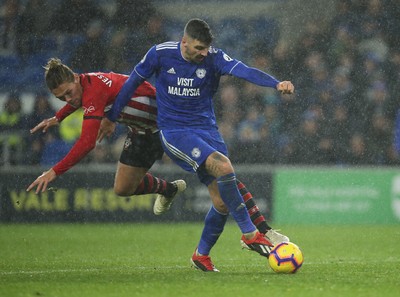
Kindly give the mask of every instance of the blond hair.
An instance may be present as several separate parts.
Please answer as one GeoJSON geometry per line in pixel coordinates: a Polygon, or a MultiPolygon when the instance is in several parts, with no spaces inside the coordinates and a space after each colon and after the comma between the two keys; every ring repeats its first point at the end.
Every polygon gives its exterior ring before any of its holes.
{"type": "Polygon", "coordinates": [[[62,63],[60,59],[56,58],[50,58],[45,66],[42,67],[45,69],[45,74],[44,74],[47,87],[51,90],[53,90],[60,86],[62,84],[68,82],[73,82],[74,80],[74,73],[69,67],[62,63]]]}

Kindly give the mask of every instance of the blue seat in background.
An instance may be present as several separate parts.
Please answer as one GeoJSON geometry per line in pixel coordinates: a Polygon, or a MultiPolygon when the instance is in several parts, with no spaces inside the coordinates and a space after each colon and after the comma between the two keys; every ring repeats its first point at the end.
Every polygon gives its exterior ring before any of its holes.
{"type": "Polygon", "coordinates": [[[18,80],[18,76],[22,67],[21,68],[20,59],[15,55],[0,55],[0,91],[8,91],[16,88],[16,81],[18,80]]]}
{"type": "Polygon", "coordinates": [[[240,60],[244,58],[244,53],[247,47],[248,34],[247,33],[247,25],[245,20],[240,18],[232,17],[228,17],[222,19],[215,24],[215,32],[219,32],[216,35],[215,45],[225,51],[229,55],[240,60]]]}
{"type": "Polygon", "coordinates": [[[72,144],[69,144],[59,139],[53,141],[46,144],[43,150],[41,159],[40,164],[43,166],[52,166],[61,160],[68,153],[72,146],[72,144]]]}
{"type": "Polygon", "coordinates": [[[164,21],[164,30],[168,35],[169,39],[172,41],[179,41],[181,38],[183,34],[183,29],[185,25],[185,22],[177,19],[170,18],[166,18],[164,21]]]}
{"type": "Polygon", "coordinates": [[[248,35],[250,43],[257,44],[261,46],[265,46],[267,50],[272,50],[276,45],[279,39],[280,35],[280,29],[279,24],[277,20],[273,18],[265,16],[260,16],[249,20],[249,35],[248,35]]]}
{"type": "Polygon", "coordinates": [[[53,50],[47,52],[43,52],[30,55],[24,62],[25,65],[29,65],[29,67],[22,68],[19,72],[18,76],[15,83],[19,86],[19,88],[23,89],[27,91],[34,91],[38,89],[42,89],[45,85],[44,80],[44,71],[43,67],[47,62],[50,57],[54,56],[53,50]]]}

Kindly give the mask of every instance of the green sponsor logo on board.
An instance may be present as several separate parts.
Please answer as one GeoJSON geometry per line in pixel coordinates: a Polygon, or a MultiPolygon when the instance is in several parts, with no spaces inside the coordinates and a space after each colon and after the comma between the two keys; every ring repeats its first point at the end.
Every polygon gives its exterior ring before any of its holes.
{"type": "Polygon", "coordinates": [[[281,223],[316,223],[320,224],[361,223],[393,223],[400,222],[400,171],[394,170],[372,169],[310,169],[281,169],[277,170],[274,182],[274,202],[273,207],[274,221],[281,223]]]}

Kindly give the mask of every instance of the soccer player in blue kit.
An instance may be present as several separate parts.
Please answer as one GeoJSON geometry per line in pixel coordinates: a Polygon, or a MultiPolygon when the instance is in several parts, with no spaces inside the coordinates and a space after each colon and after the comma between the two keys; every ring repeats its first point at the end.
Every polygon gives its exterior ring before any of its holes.
{"type": "MultiPolygon", "coordinates": [[[[158,114],[157,123],[160,130],[160,137],[165,152],[174,162],[187,171],[197,173],[200,181],[208,187],[213,204],[205,218],[205,224],[200,241],[191,259],[193,267],[206,271],[218,271],[212,263],[209,253],[223,231],[229,211],[242,232],[241,243],[243,247],[257,252],[261,255],[268,257],[273,244],[264,234],[258,232],[247,211],[242,197],[237,186],[235,172],[229,159],[226,146],[218,130],[212,100],[222,75],[232,75],[261,86],[274,88],[284,94],[292,94],[295,86],[289,81],[280,81],[260,70],[249,67],[240,61],[230,57],[221,50],[211,46],[213,38],[209,25],[205,21],[198,19],[192,19],[186,24],[181,42],[166,42],[153,46],[136,66],[123,86],[107,116],[108,120],[103,120],[98,137],[99,140],[112,133],[112,122],[115,122],[120,112],[130,99],[130,94],[145,80],[155,74],[158,114]]],[[[288,241],[287,237],[272,230],[281,241],[288,241]]]]}

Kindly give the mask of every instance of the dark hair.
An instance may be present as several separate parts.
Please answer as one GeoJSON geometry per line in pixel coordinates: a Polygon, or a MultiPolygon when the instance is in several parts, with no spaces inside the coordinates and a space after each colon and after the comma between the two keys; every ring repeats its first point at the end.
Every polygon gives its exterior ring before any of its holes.
{"type": "Polygon", "coordinates": [[[54,90],[55,89],[62,84],[66,82],[73,82],[74,80],[74,73],[69,67],[62,63],[60,59],[55,58],[51,58],[44,67],[45,71],[45,79],[47,86],[50,90],[54,90]]]}
{"type": "Polygon", "coordinates": [[[208,45],[211,44],[212,41],[214,37],[213,36],[209,25],[204,21],[200,19],[192,19],[188,21],[188,22],[185,26],[184,33],[190,37],[208,45]]]}

